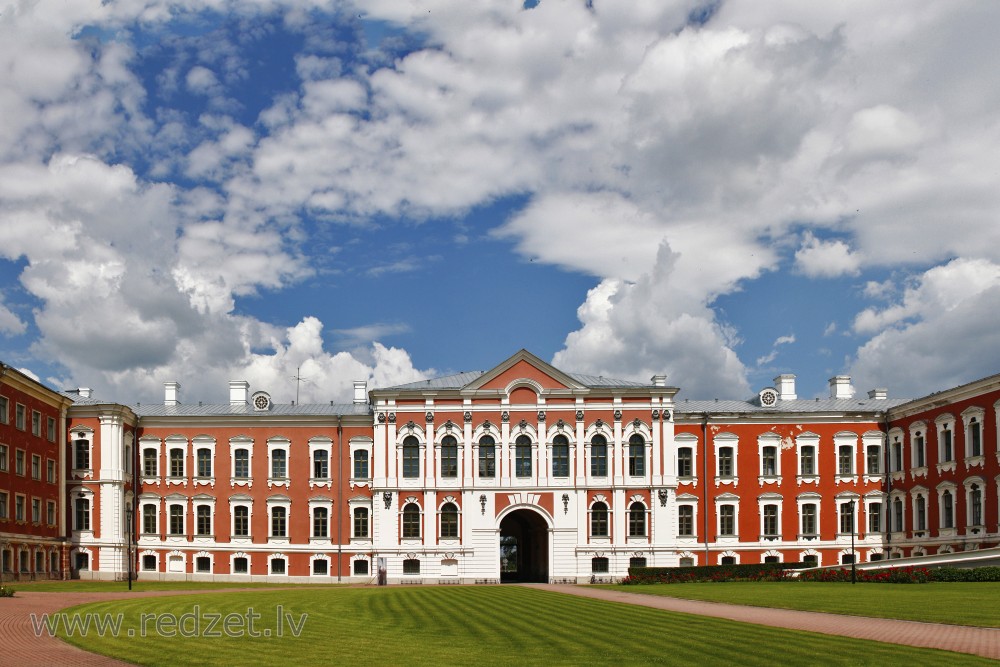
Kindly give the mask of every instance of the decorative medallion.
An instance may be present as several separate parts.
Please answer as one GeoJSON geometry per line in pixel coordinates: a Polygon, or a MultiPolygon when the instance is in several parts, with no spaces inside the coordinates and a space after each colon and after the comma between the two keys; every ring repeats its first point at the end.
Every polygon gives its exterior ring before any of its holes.
{"type": "Polygon", "coordinates": [[[773,407],[777,404],[778,395],[776,390],[772,388],[766,388],[760,391],[759,396],[760,405],[764,407],[773,407]]]}
{"type": "Polygon", "coordinates": [[[665,507],[667,502],[668,497],[668,493],[667,489],[658,489],[658,496],[660,503],[661,507],[665,507]]]}
{"type": "Polygon", "coordinates": [[[396,422],[396,415],[393,411],[388,414],[388,420],[390,424],[395,424],[396,422]]]}
{"type": "Polygon", "coordinates": [[[633,422],[633,426],[635,429],[639,429],[642,425],[642,423],[640,419],[636,418],[633,422]]]}
{"type": "Polygon", "coordinates": [[[466,411],[465,413],[464,411],[464,419],[465,423],[471,423],[472,419],[472,414],[470,411],[466,411]]]}
{"type": "Polygon", "coordinates": [[[410,433],[414,433],[413,432],[416,426],[414,421],[413,420],[409,420],[406,425],[406,427],[410,433]]]}
{"type": "Polygon", "coordinates": [[[434,418],[434,414],[432,411],[428,411],[425,416],[425,419],[428,423],[433,422],[434,418]]]}
{"type": "Polygon", "coordinates": [[[255,411],[265,411],[270,409],[271,405],[271,400],[269,395],[265,392],[255,392],[251,398],[251,402],[255,411]]]}
{"type": "Polygon", "coordinates": [[[565,424],[564,420],[560,419],[557,422],[557,427],[560,431],[564,429],[565,425],[565,424]]]}
{"type": "Polygon", "coordinates": [[[445,429],[447,432],[451,432],[454,426],[455,426],[453,422],[449,419],[445,424],[445,429]]]}
{"type": "Polygon", "coordinates": [[[584,413],[582,410],[578,410],[577,412],[576,410],[576,420],[579,421],[583,421],[584,417],[584,413]]]}
{"type": "Polygon", "coordinates": [[[522,432],[527,429],[527,424],[526,420],[522,419],[519,423],[519,427],[522,432]]]}
{"type": "Polygon", "coordinates": [[[482,425],[483,430],[488,430],[492,428],[492,424],[489,420],[485,420],[482,425]]]}
{"type": "Polygon", "coordinates": [[[386,416],[385,413],[380,412],[378,415],[378,421],[380,424],[384,424],[386,420],[386,416]]]}
{"type": "Polygon", "coordinates": [[[546,418],[546,414],[545,411],[538,411],[538,421],[541,422],[545,422],[546,418]]]}
{"type": "Polygon", "coordinates": [[[615,421],[620,421],[622,417],[622,411],[620,410],[615,410],[614,413],[614,417],[615,421]]]}
{"type": "Polygon", "coordinates": [[[507,411],[503,411],[505,412],[502,412],[501,419],[503,423],[508,423],[509,421],[509,414],[507,411]]]}
{"type": "Polygon", "coordinates": [[[388,491],[384,491],[382,495],[383,495],[383,500],[385,507],[387,510],[390,508],[392,500],[392,492],[388,491]]]}
{"type": "Polygon", "coordinates": [[[659,410],[654,409],[651,415],[653,420],[658,420],[660,416],[659,410]]]}
{"type": "Polygon", "coordinates": [[[599,419],[595,422],[596,429],[597,428],[601,429],[604,425],[604,424],[603,420],[599,419]]]}

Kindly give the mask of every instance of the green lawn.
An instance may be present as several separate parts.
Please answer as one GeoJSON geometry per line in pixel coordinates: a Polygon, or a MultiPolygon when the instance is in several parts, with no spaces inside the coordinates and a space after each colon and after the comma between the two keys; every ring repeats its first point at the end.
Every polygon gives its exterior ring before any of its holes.
{"type": "Polygon", "coordinates": [[[865,584],[802,582],[725,582],[615,586],[601,586],[628,592],[757,606],[826,612],[842,614],[1000,628],[1000,583],[959,583],[937,582],[925,584],[865,584]]]}
{"type": "Polygon", "coordinates": [[[575,665],[704,664],[779,665],[992,664],[972,656],[771,628],[614,603],[513,586],[398,587],[381,588],[329,588],[170,596],[81,605],[71,611],[123,614],[124,623],[118,637],[70,637],[69,641],[83,648],[144,665],[295,665],[372,663],[394,665],[575,665]],[[248,609],[261,616],[254,629],[270,637],[205,637],[209,614],[240,614],[245,619],[248,609]],[[140,639],[140,614],[191,615],[182,627],[200,637],[157,636],[154,621],[148,621],[146,636],[140,639]],[[287,621],[279,639],[275,620],[278,606],[297,624],[302,623],[301,635],[295,638],[287,621]],[[201,620],[199,632],[195,633],[195,612],[201,620]]]}
{"type": "MultiPolygon", "coordinates": [[[[221,589],[263,588],[298,587],[326,587],[337,586],[337,584],[291,584],[173,581],[133,581],[132,588],[133,592],[152,591],[191,591],[221,589]]],[[[16,590],[43,592],[128,592],[127,582],[120,582],[89,580],[69,580],[64,581],[10,582],[3,584],[16,590]]]]}

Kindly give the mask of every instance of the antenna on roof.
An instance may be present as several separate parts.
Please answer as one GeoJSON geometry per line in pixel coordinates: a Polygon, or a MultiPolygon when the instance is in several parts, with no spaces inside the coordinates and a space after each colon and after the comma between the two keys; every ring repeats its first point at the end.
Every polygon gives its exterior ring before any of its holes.
{"type": "Polygon", "coordinates": [[[301,376],[300,373],[301,366],[297,366],[296,375],[291,378],[296,381],[296,395],[295,404],[299,404],[299,391],[301,382],[309,382],[311,383],[308,379],[301,376]]]}

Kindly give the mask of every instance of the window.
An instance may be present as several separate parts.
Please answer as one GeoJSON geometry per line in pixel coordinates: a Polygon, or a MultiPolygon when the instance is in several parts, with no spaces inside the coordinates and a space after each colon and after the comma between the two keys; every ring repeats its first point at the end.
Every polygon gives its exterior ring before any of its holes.
{"type": "Polygon", "coordinates": [[[452,503],[447,503],[441,508],[440,515],[440,534],[441,538],[458,538],[459,530],[458,507],[452,503]]]}
{"type": "Polygon", "coordinates": [[[74,441],[74,468],[80,470],[85,470],[90,468],[90,452],[89,441],[85,439],[79,439],[74,441]]]}
{"type": "Polygon", "coordinates": [[[169,534],[175,536],[179,536],[184,534],[184,506],[177,504],[173,504],[169,506],[169,534]]]}
{"type": "Polygon", "coordinates": [[[409,436],[404,439],[402,448],[403,458],[402,464],[403,468],[402,472],[404,478],[413,479],[418,478],[420,473],[419,446],[417,438],[413,436],[409,436]]]}
{"type": "Polygon", "coordinates": [[[840,512],[840,533],[845,534],[851,534],[855,532],[854,528],[855,524],[854,518],[855,506],[854,501],[841,502],[839,506],[840,512]]]}
{"type": "Polygon", "coordinates": [[[89,570],[89,554],[85,552],[77,552],[75,560],[75,565],[77,570],[89,570]]]}
{"type": "Polygon", "coordinates": [[[983,525],[983,492],[981,487],[977,484],[972,484],[969,488],[969,515],[970,526],[979,526],[983,525]]]}
{"type": "Polygon", "coordinates": [[[645,464],[646,448],[644,438],[638,434],[633,434],[629,440],[629,475],[634,476],[641,476],[645,475],[645,464]]]}
{"type": "Polygon", "coordinates": [[[155,448],[145,448],[143,451],[143,475],[149,477],[153,477],[157,476],[158,452],[155,448]]]}
{"type": "Polygon", "coordinates": [[[556,478],[565,478],[569,476],[569,445],[567,437],[562,435],[558,435],[553,439],[552,454],[552,476],[556,478]]]}
{"type": "Polygon", "coordinates": [[[47,501],[47,524],[50,526],[56,526],[56,503],[52,501],[47,501]]]}
{"type": "MultiPolygon", "coordinates": [[[[15,494],[15,520],[19,522],[25,522],[25,497],[19,494],[15,494]]],[[[89,513],[87,516],[87,524],[89,527],[89,513]]]]}
{"type": "Polygon", "coordinates": [[[441,442],[441,474],[442,478],[456,478],[458,470],[458,450],[457,441],[454,436],[445,436],[441,442]]]}
{"type": "Polygon", "coordinates": [[[41,457],[38,455],[32,455],[31,464],[31,473],[32,479],[41,480],[41,457]]]}
{"type": "Polygon", "coordinates": [[[642,568],[647,566],[647,559],[644,557],[634,557],[630,557],[629,564],[629,568],[642,568]]]}
{"type": "Polygon", "coordinates": [[[34,436],[41,437],[41,414],[37,411],[32,411],[31,415],[32,419],[32,433],[34,436]]]}
{"type": "Polygon", "coordinates": [[[968,432],[969,443],[968,456],[974,457],[982,455],[982,429],[980,424],[975,417],[971,417],[968,432]]]}
{"type": "Polygon", "coordinates": [[[49,441],[55,442],[56,438],[56,420],[52,417],[48,417],[47,420],[46,436],[49,441]]]}
{"type": "Polygon", "coordinates": [[[774,504],[765,504],[762,509],[762,521],[763,535],[766,537],[775,537],[779,536],[778,505],[774,504]]]}
{"type": "Polygon", "coordinates": [[[414,503],[409,503],[403,508],[402,521],[402,537],[405,539],[420,539],[420,508],[414,503]]]}
{"type": "MultiPolygon", "coordinates": [[[[312,471],[314,479],[325,479],[329,478],[329,452],[324,449],[318,449],[313,452],[313,469],[312,471]]],[[[355,470],[357,467],[357,452],[355,452],[355,470]]]]}
{"type": "Polygon", "coordinates": [[[515,475],[518,477],[532,477],[532,446],[530,438],[525,435],[517,436],[515,443],[515,475]]]}
{"type": "Polygon", "coordinates": [[[211,507],[204,505],[199,505],[196,509],[196,534],[199,536],[212,536],[212,524],[211,507]]]}
{"type": "Polygon", "coordinates": [[[838,474],[844,476],[854,474],[853,454],[854,448],[850,445],[840,445],[838,448],[838,474]]]}
{"type": "Polygon", "coordinates": [[[694,532],[693,505],[680,505],[678,508],[678,536],[693,536],[694,532]]]}
{"type": "Polygon", "coordinates": [[[18,448],[15,452],[15,472],[17,475],[24,476],[25,474],[25,451],[18,448]]]}
{"type": "Polygon", "coordinates": [[[369,572],[369,564],[367,560],[363,559],[358,559],[353,561],[352,567],[352,571],[353,575],[358,576],[367,576],[369,572]]]}
{"type": "Polygon", "coordinates": [[[816,536],[818,533],[817,515],[818,517],[817,506],[815,503],[803,503],[800,511],[801,519],[801,530],[803,536],[816,536]]]}
{"type": "Polygon", "coordinates": [[[734,477],[733,470],[733,447],[727,446],[723,446],[718,449],[718,477],[729,478],[734,477]]]}
{"type": "Polygon", "coordinates": [[[766,446],[762,448],[762,469],[761,471],[763,476],[777,476],[777,446],[766,446]]]}
{"type": "Polygon", "coordinates": [[[196,572],[203,573],[207,573],[211,572],[211,558],[207,556],[199,556],[195,558],[195,568],[196,572]]]}
{"type": "Polygon", "coordinates": [[[196,453],[197,465],[197,476],[203,478],[212,478],[212,451],[208,448],[199,448],[196,453]]]}
{"type": "Polygon", "coordinates": [[[0,491],[0,520],[5,520],[9,518],[8,509],[9,501],[8,492],[4,491],[0,491]]]}
{"type": "Polygon", "coordinates": [[[403,575],[416,575],[420,574],[420,563],[419,559],[414,559],[404,559],[403,564],[403,575]]]}
{"type": "Polygon", "coordinates": [[[732,504],[719,505],[719,536],[736,536],[736,507],[732,504]]]}
{"type": "Polygon", "coordinates": [[[914,466],[920,468],[926,466],[926,450],[925,441],[922,433],[918,431],[913,438],[913,458],[914,466]]]}
{"type": "Polygon", "coordinates": [[[904,530],[904,513],[903,502],[901,498],[898,497],[892,500],[892,506],[893,512],[890,530],[901,532],[904,530]]]}
{"type": "Polygon", "coordinates": [[[142,534],[157,534],[157,506],[153,504],[143,504],[142,509],[142,534]]]}
{"type": "Polygon", "coordinates": [[[173,448],[169,450],[169,471],[170,477],[179,478],[184,477],[184,450],[179,448],[173,448]]]}
{"type": "Polygon", "coordinates": [[[926,514],[926,500],[922,494],[918,494],[915,499],[915,505],[914,530],[923,531],[927,529],[926,514]]]}
{"type": "Polygon", "coordinates": [[[608,506],[603,502],[597,502],[592,506],[591,513],[591,537],[607,537],[609,534],[609,527],[608,506]]]}
{"type": "Polygon", "coordinates": [[[941,496],[942,501],[941,505],[942,519],[941,524],[942,528],[949,529],[954,528],[955,524],[954,517],[954,497],[950,490],[945,490],[941,496]]]}
{"type": "Polygon", "coordinates": [[[605,557],[596,557],[592,559],[592,572],[596,574],[609,573],[609,559],[605,557]]]}
{"type": "Polygon", "coordinates": [[[868,532],[872,534],[876,534],[881,532],[881,520],[882,504],[877,502],[867,504],[868,522],[868,532]]]}
{"type": "Polygon", "coordinates": [[[234,574],[244,574],[248,573],[249,565],[247,557],[237,557],[233,559],[233,566],[232,570],[234,574]]]}
{"type": "Polygon", "coordinates": [[[271,452],[271,479],[287,479],[287,451],[284,449],[273,449],[271,452]]]}
{"type": "Polygon", "coordinates": [[[945,425],[939,435],[940,437],[940,452],[941,462],[949,462],[954,460],[954,456],[952,431],[945,425]]]}
{"type": "MultiPolygon", "coordinates": [[[[866,470],[868,475],[876,475],[881,474],[881,447],[878,445],[868,445],[866,449],[866,470]]],[[[893,444],[896,451],[901,452],[901,444],[897,442],[893,444]]],[[[896,457],[898,461],[900,457],[898,453],[896,457]]]]}
{"type": "Polygon", "coordinates": [[[41,499],[37,498],[32,498],[32,522],[37,524],[41,523],[42,516],[41,515],[41,499]]]}
{"type": "Polygon", "coordinates": [[[368,508],[362,507],[356,507],[353,512],[353,538],[366,539],[369,537],[369,512],[368,508]]]}
{"type": "Polygon", "coordinates": [[[678,450],[678,466],[677,473],[679,477],[685,478],[689,478],[693,476],[693,452],[691,447],[680,447],[678,450]]]}
{"type": "Polygon", "coordinates": [[[313,507],[312,538],[324,539],[328,537],[329,511],[327,507],[313,507]]]}
{"type": "Polygon", "coordinates": [[[286,572],[286,562],[284,558],[274,558],[270,560],[270,573],[276,575],[284,575],[286,572]]]}
{"type": "Polygon", "coordinates": [[[20,404],[16,404],[15,415],[15,424],[16,428],[22,431],[26,429],[26,419],[25,406],[20,404]]]}
{"type": "Polygon", "coordinates": [[[46,478],[48,483],[56,483],[56,462],[49,458],[46,462],[46,478]]]}
{"type": "Polygon", "coordinates": [[[817,567],[819,563],[817,554],[806,554],[802,559],[803,564],[809,567],[817,567]]]}
{"type": "Polygon", "coordinates": [[[811,476],[816,474],[815,455],[816,449],[815,445],[802,445],[800,452],[800,474],[804,476],[811,476]]]}
{"type": "Polygon", "coordinates": [[[90,530],[90,500],[87,498],[77,498],[74,503],[74,526],[75,530],[90,530]]]}
{"type": "MultiPolygon", "coordinates": [[[[733,556],[723,556],[720,560],[720,565],[736,565],[736,558],[733,556]]],[[[693,561],[687,564],[689,565],[693,565],[693,561]]]]}
{"type": "Polygon", "coordinates": [[[247,537],[250,535],[249,508],[242,505],[238,505],[233,507],[233,537],[247,537]]]}
{"type": "Polygon", "coordinates": [[[9,424],[9,401],[6,397],[0,396],[0,424],[9,424]]]}
{"type": "Polygon", "coordinates": [[[234,477],[240,479],[247,479],[250,475],[249,450],[244,448],[235,449],[234,456],[234,477]]]}
{"type": "Polygon", "coordinates": [[[484,435],[479,442],[478,467],[478,473],[480,478],[494,478],[496,469],[495,466],[495,441],[490,435],[484,435]]]}
{"type": "Polygon", "coordinates": [[[606,477],[608,473],[607,458],[607,441],[605,437],[600,435],[595,435],[591,442],[591,476],[596,477],[606,477]]]}
{"type": "Polygon", "coordinates": [[[369,452],[365,449],[354,449],[353,467],[354,477],[356,479],[365,479],[369,478],[369,452]]]}
{"type": "Polygon", "coordinates": [[[271,536],[279,538],[287,537],[287,509],[282,506],[276,506],[271,508],[271,536]]]}
{"type": "Polygon", "coordinates": [[[0,472],[6,472],[8,469],[8,446],[0,444],[0,472]]]}
{"type": "Polygon", "coordinates": [[[324,559],[316,559],[312,561],[312,573],[315,575],[326,575],[328,572],[328,561],[324,559]]]}
{"type": "Polygon", "coordinates": [[[155,571],[157,568],[157,556],[150,554],[146,554],[142,556],[142,569],[145,571],[155,571]]]}
{"type": "Polygon", "coordinates": [[[628,527],[630,537],[646,537],[646,523],[645,508],[643,504],[639,502],[634,502],[630,505],[628,527]]]}

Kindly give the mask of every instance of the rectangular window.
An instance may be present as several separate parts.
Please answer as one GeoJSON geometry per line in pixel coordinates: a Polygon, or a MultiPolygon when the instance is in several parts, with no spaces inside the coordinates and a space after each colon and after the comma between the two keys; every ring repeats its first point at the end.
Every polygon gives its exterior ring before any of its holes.
{"type": "Polygon", "coordinates": [[[8,446],[6,445],[0,444],[0,472],[6,472],[8,469],[8,446]]]}
{"type": "Polygon", "coordinates": [[[982,456],[981,433],[981,425],[973,419],[969,429],[970,437],[971,441],[970,456],[982,456]]]}
{"type": "Polygon", "coordinates": [[[762,450],[762,474],[765,476],[775,476],[777,473],[777,447],[773,446],[765,446],[762,450]]]}
{"type": "Polygon", "coordinates": [[[629,568],[641,568],[647,566],[647,559],[644,557],[636,557],[632,556],[634,557],[630,557],[629,568]]]}
{"type": "Polygon", "coordinates": [[[272,530],[271,533],[272,537],[287,537],[287,517],[286,508],[282,507],[275,507],[272,509],[271,526],[272,530]]]}
{"type": "MultiPolygon", "coordinates": [[[[324,449],[318,449],[313,452],[313,479],[329,479],[329,452],[324,449]]],[[[355,457],[355,468],[357,468],[357,460],[355,457]]]]}
{"type": "Polygon", "coordinates": [[[4,520],[8,519],[9,515],[8,505],[9,499],[8,492],[4,491],[0,491],[0,520],[4,520]]]}
{"type": "Polygon", "coordinates": [[[442,478],[456,478],[458,470],[458,451],[457,442],[454,437],[446,436],[443,440],[440,450],[441,458],[441,474],[442,478]]]}
{"type": "Polygon", "coordinates": [[[803,536],[814,536],[818,533],[817,528],[817,506],[813,503],[802,504],[801,511],[801,519],[802,523],[801,528],[803,536]]]}
{"type": "Polygon", "coordinates": [[[142,533],[145,534],[155,535],[157,532],[157,505],[151,504],[144,504],[142,507],[142,533]]]}
{"type": "Polygon", "coordinates": [[[566,443],[555,443],[552,448],[552,476],[556,478],[565,478],[569,476],[569,445],[566,443]]]}
{"type": "Polygon", "coordinates": [[[32,432],[33,436],[41,437],[41,413],[33,410],[31,414],[32,432]]]}
{"type": "Polygon", "coordinates": [[[37,498],[32,498],[32,522],[37,524],[41,523],[42,517],[42,506],[41,499],[37,498]]]}
{"type": "Polygon", "coordinates": [[[313,519],[312,534],[313,538],[328,538],[328,526],[329,522],[328,509],[324,507],[315,507],[313,510],[313,519]]]}
{"type": "Polygon", "coordinates": [[[718,451],[718,477],[727,478],[733,477],[733,447],[720,447],[718,451]]]}
{"type": "Polygon", "coordinates": [[[5,396],[0,396],[0,424],[9,424],[9,401],[5,396]]]}
{"type": "Polygon", "coordinates": [[[915,530],[926,530],[927,523],[926,520],[926,501],[922,495],[918,495],[915,502],[915,530]]]}
{"type": "Polygon", "coordinates": [[[680,505],[678,508],[678,536],[694,536],[693,506],[689,505],[680,505]]]}
{"type": "Polygon", "coordinates": [[[866,469],[868,474],[873,475],[881,474],[881,447],[877,445],[869,445],[866,450],[866,469]]]}
{"type": "Polygon", "coordinates": [[[529,444],[518,444],[515,448],[515,475],[518,477],[531,477],[532,473],[532,446],[529,444]]]}
{"type": "Polygon", "coordinates": [[[804,476],[816,475],[815,458],[815,446],[811,445],[806,445],[801,447],[801,457],[800,459],[801,473],[804,476]]]}
{"type": "Polygon", "coordinates": [[[245,479],[249,478],[250,469],[249,462],[249,450],[240,448],[242,449],[236,449],[234,453],[234,477],[240,479],[245,479]]]}
{"type": "Polygon", "coordinates": [[[641,436],[637,435],[633,435],[630,439],[629,446],[629,456],[628,463],[630,476],[643,476],[645,473],[645,461],[646,451],[645,442],[641,436]]]}
{"type": "Polygon", "coordinates": [[[942,462],[948,462],[954,460],[953,448],[952,433],[949,429],[945,428],[941,433],[942,443],[942,462]]]}
{"type": "Polygon", "coordinates": [[[609,559],[605,557],[596,557],[592,559],[592,572],[596,574],[609,573],[609,559]]]}
{"type": "Polygon", "coordinates": [[[271,454],[272,457],[271,462],[271,477],[275,479],[285,479],[287,476],[287,451],[283,449],[274,449],[271,454]]]}
{"type": "Polygon", "coordinates": [[[867,508],[868,514],[868,533],[881,533],[881,512],[882,510],[881,503],[870,503],[867,508]]]}
{"type": "Polygon", "coordinates": [[[249,536],[249,510],[246,506],[238,505],[233,508],[233,537],[245,537],[249,536]]]}
{"type": "Polygon", "coordinates": [[[175,449],[170,450],[169,454],[170,470],[170,476],[177,478],[184,476],[184,453],[183,449],[175,449]]]}
{"type": "Polygon", "coordinates": [[[369,564],[367,560],[362,559],[358,559],[353,561],[352,570],[353,575],[358,576],[367,576],[369,572],[369,564]]]}
{"type": "Polygon", "coordinates": [[[155,555],[149,554],[145,554],[142,558],[142,569],[145,571],[155,571],[157,568],[157,559],[155,555]]]}
{"type": "Polygon", "coordinates": [[[926,450],[923,436],[918,434],[914,439],[915,447],[914,446],[916,458],[915,465],[917,467],[925,467],[925,454],[926,450]]]}
{"type": "Polygon", "coordinates": [[[152,448],[145,448],[143,451],[143,475],[149,477],[153,477],[157,476],[158,460],[158,453],[156,449],[152,448]]]}
{"type": "Polygon", "coordinates": [[[15,425],[17,429],[22,431],[26,429],[26,411],[25,406],[20,404],[16,404],[15,411],[15,425]]]}
{"type": "Polygon", "coordinates": [[[768,504],[763,507],[763,536],[773,537],[779,535],[778,516],[778,506],[774,504],[768,504]]]}
{"type": "Polygon", "coordinates": [[[25,464],[26,454],[24,450],[18,449],[15,452],[15,472],[17,475],[24,476],[25,474],[25,464]]]}
{"type": "Polygon", "coordinates": [[[898,440],[892,443],[891,458],[892,459],[891,463],[893,472],[897,472],[903,470],[903,445],[898,440]]]}
{"type": "Polygon", "coordinates": [[[852,475],[854,471],[853,460],[853,447],[849,445],[841,445],[838,449],[838,473],[841,475],[852,475]]]}
{"type": "Polygon", "coordinates": [[[199,505],[196,509],[196,534],[200,536],[211,536],[212,534],[211,507],[204,505],[199,505]]]}
{"type": "Polygon", "coordinates": [[[369,536],[369,512],[367,508],[355,508],[353,514],[353,523],[354,537],[360,539],[367,539],[369,536]]]}
{"type": "Polygon", "coordinates": [[[49,458],[46,462],[46,466],[47,482],[52,483],[56,483],[56,462],[49,458]]]}
{"type": "Polygon", "coordinates": [[[721,505],[719,508],[719,532],[720,536],[732,536],[736,535],[736,523],[735,519],[736,509],[734,505],[721,505]]]}
{"type": "Polygon", "coordinates": [[[172,535],[184,535],[184,507],[181,505],[171,505],[169,511],[169,533],[172,535]]]}
{"type": "Polygon", "coordinates": [[[369,452],[364,449],[359,449],[354,451],[354,479],[368,479],[370,475],[369,470],[369,452]]]}
{"type": "Polygon", "coordinates": [[[199,448],[196,454],[197,472],[197,476],[201,478],[212,478],[212,453],[210,448],[199,448]]]}
{"type": "Polygon", "coordinates": [[[849,534],[854,533],[854,503],[850,502],[844,502],[840,504],[840,532],[843,534],[849,534]]]}
{"type": "Polygon", "coordinates": [[[420,467],[420,459],[419,461],[420,448],[416,440],[413,436],[409,436],[404,440],[403,449],[402,474],[403,478],[414,479],[419,477],[420,467]]]}
{"type": "Polygon", "coordinates": [[[591,447],[591,475],[595,477],[607,477],[607,444],[598,444],[594,443],[591,447]]]}
{"type": "Polygon", "coordinates": [[[47,501],[47,505],[46,509],[47,513],[47,524],[50,526],[56,526],[56,503],[53,501],[47,501]]]}
{"type": "Polygon", "coordinates": [[[684,478],[689,478],[693,476],[693,452],[691,447],[682,447],[678,449],[678,476],[684,478]]]}
{"type": "Polygon", "coordinates": [[[413,575],[420,574],[420,563],[419,559],[405,559],[403,562],[403,574],[408,575],[413,575]]]}
{"type": "Polygon", "coordinates": [[[233,566],[232,570],[234,574],[244,574],[248,573],[249,567],[248,559],[245,557],[238,557],[233,559],[233,566]]]}
{"type": "Polygon", "coordinates": [[[54,442],[56,441],[56,420],[52,417],[47,417],[47,423],[46,436],[49,441],[54,442]]]}
{"type": "Polygon", "coordinates": [[[77,498],[74,503],[74,524],[75,530],[90,530],[90,501],[86,498],[77,498]]]}
{"type": "Polygon", "coordinates": [[[491,479],[495,477],[495,444],[480,444],[479,449],[479,477],[491,479]]]}
{"type": "Polygon", "coordinates": [[[21,522],[25,522],[25,496],[15,494],[15,521],[21,522]]]}
{"type": "Polygon", "coordinates": [[[41,480],[41,455],[32,455],[31,464],[31,473],[32,479],[41,480]]]}
{"type": "Polygon", "coordinates": [[[211,572],[211,559],[206,556],[200,556],[195,559],[195,568],[196,572],[203,573],[211,572]]]}

